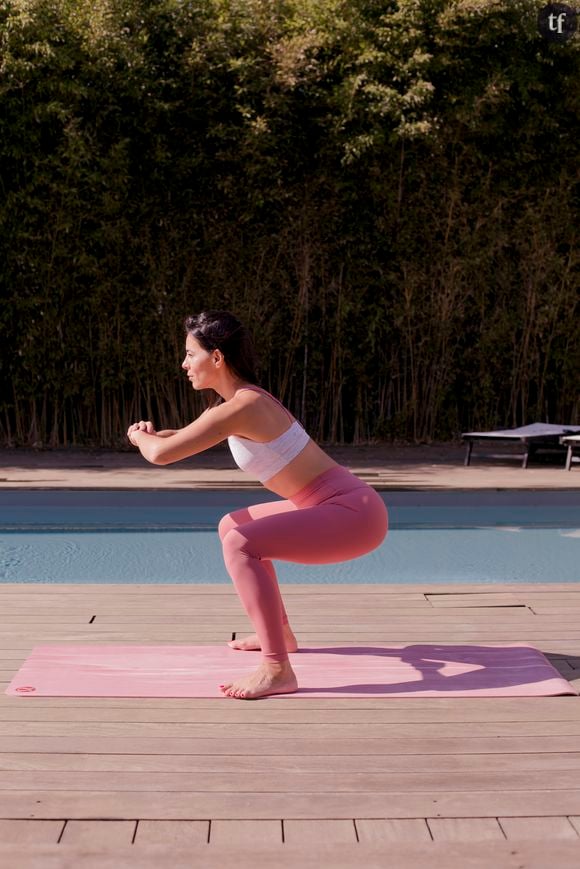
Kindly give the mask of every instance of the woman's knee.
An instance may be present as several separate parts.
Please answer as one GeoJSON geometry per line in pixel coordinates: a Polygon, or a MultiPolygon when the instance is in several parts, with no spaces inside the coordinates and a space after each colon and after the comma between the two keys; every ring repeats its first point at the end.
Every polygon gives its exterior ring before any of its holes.
{"type": "Polygon", "coordinates": [[[255,553],[247,536],[240,531],[238,527],[233,527],[222,537],[222,547],[224,558],[226,563],[249,557],[260,559],[259,555],[255,553]]]}
{"type": "Polygon", "coordinates": [[[221,541],[223,542],[226,535],[229,531],[236,527],[236,523],[231,514],[229,512],[220,519],[218,526],[218,533],[221,541]]]}

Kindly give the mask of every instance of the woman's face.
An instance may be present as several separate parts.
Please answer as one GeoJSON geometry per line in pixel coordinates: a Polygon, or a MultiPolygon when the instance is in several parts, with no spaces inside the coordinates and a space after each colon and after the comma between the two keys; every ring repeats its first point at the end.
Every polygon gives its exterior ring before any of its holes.
{"type": "Polygon", "coordinates": [[[209,381],[211,381],[215,372],[211,360],[211,354],[207,352],[193,336],[187,334],[186,345],[186,352],[182,367],[187,373],[188,378],[195,389],[200,389],[209,388],[209,381]]]}

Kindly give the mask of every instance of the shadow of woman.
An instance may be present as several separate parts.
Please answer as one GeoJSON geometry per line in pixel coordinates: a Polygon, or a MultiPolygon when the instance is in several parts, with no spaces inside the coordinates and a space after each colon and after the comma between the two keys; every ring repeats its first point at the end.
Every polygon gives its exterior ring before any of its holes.
{"type": "Polygon", "coordinates": [[[514,689],[503,696],[535,696],[578,695],[577,691],[569,684],[539,650],[525,644],[509,644],[500,646],[460,645],[434,643],[387,647],[357,646],[314,648],[301,647],[297,653],[291,654],[291,662],[300,682],[300,654],[329,656],[325,663],[332,671],[334,679],[352,676],[356,679],[357,669],[368,678],[369,668],[376,673],[376,680],[363,682],[355,681],[343,684],[299,688],[297,693],[343,693],[364,695],[405,694],[437,694],[490,692],[490,696],[506,688],[514,689]],[[360,661],[358,667],[356,660],[364,657],[382,660],[384,665],[360,661]],[[331,659],[342,656],[352,660],[341,665],[331,659]]]}

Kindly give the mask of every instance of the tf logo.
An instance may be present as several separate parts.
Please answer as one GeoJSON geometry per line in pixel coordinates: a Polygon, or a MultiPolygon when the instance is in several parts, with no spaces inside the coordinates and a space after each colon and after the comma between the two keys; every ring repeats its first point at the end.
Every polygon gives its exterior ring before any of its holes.
{"type": "Polygon", "coordinates": [[[575,10],[570,6],[560,3],[550,3],[540,9],[538,16],[538,29],[541,35],[549,41],[556,42],[565,42],[572,38],[577,29],[577,15],[575,10]]]}

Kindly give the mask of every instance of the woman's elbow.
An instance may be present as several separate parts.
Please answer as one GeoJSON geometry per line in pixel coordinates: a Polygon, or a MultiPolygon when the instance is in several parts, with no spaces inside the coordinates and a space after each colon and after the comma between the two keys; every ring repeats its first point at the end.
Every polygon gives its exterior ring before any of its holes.
{"type": "Polygon", "coordinates": [[[150,459],[151,463],[158,466],[163,466],[171,463],[172,460],[167,457],[160,455],[153,455],[150,459]]]}
{"type": "Polygon", "coordinates": [[[153,464],[161,466],[169,465],[178,461],[184,457],[162,449],[158,450],[160,451],[155,450],[152,455],[150,460],[153,464]]]}
{"type": "Polygon", "coordinates": [[[150,463],[154,465],[163,465],[168,463],[166,456],[165,458],[159,451],[150,449],[142,453],[144,458],[150,463]]]}

